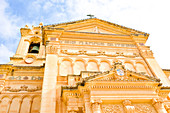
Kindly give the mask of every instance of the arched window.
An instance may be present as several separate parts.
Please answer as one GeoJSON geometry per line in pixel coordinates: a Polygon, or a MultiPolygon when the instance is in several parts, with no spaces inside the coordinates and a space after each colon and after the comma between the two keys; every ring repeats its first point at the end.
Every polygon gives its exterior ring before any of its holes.
{"type": "Polygon", "coordinates": [[[34,53],[38,54],[39,52],[40,43],[39,42],[37,43],[32,42],[29,47],[28,53],[34,53]]]}

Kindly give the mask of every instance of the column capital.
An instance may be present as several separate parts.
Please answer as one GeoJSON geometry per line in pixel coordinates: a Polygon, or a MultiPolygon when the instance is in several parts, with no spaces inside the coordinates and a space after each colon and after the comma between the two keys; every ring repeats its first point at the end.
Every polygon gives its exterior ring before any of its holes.
{"type": "Polygon", "coordinates": [[[155,98],[152,100],[152,104],[155,105],[157,103],[162,104],[163,103],[163,99],[161,98],[155,98]]]}
{"type": "Polygon", "coordinates": [[[46,48],[46,53],[49,54],[57,54],[59,47],[58,45],[48,45],[46,48]]]}
{"type": "Polygon", "coordinates": [[[70,112],[78,112],[79,110],[77,106],[67,106],[67,111],[70,112]]]}
{"type": "Polygon", "coordinates": [[[132,104],[130,100],[124,100],[123,102],[124,108],[126,112],[127,113],[134,113],[135,112],[135,108],[132,104]]]}
{"type": "Polygon", "coordinates": [[[102,100],[100,99],[93,99],[90,101],[92,104],[97,103],[101,104],[102,102],[102,100]]]}
{"type": "Polygon", "coordinates": [[[124,100],[123,103],[124,106],[131,105],[131,101],[129,100],[124,100]]]}

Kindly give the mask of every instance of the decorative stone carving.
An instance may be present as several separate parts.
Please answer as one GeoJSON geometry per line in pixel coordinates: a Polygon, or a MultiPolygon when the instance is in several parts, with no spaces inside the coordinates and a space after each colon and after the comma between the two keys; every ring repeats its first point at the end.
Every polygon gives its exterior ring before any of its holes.
{"type": "Polygon", "coordinates": [[[144,57],[153,58],[153,52],[150,50],[144,50],[142,51],[141,52],[141,53],[144,57]]]}
{"type": "Polygon", "coordinates": [[[166,103],[165,106],[166,111],[169,113],[170,113],[170,103],[166,103]]]}
{"type": "Polygon", "coordinates": [[[135,113],[134,110],[135,112],[135,108],[132,104],[131,106],[131,101],[130,100],[126,100],[124,101],[123,102],[124,108],[126,112],[127,113],[135,113]]]}
{"type": "Polygon", "coordinates": [[[108,104],[106,105],[102,105],[102,112],[105,113],[124,113],[123,106],[122,104],[108,104]]]}
{"type": "Polygon", "coordinates": [[[156,112],[153,106],[149,104],[145,103],[141,103],[143,104],[133,104],[135,108],[135,113],[156,113],[156,112]]]}
{"type": "Polygon", "coordinates": [[[7,86],[3,89],[6,91],[15,92],[25,91],[32,92],[38,91],[43,89],[42,88],[41,86],[38,86],[34,88],[27,88],[29,87],[24,85],[19,88],[12,88],[9,86],[7,86]]]}
{"type": "Polygon", "coordinates": [[[6,80],[43,80],[43,77],[37,76],[7,76],[6,80]]]}
{"type": "Polygon", "coordinates": [[[93,113],[102,113],[101,106],[102,100],[100,99],[95,99],[91,100],[92,105],[91,103],[92,106],[92,109],[93,113]]]}
{"type": "Polygon", "coordinates": [[[83,55],[94,56],[98,56],[102,55],[103,56],[114,57],[121,56],[133,58],[135,57],[139,57],[139,54],[135,52],[128,52],[128,53],[117,51],[119,52],[110,52],[108,53],[107,51],[103,51],[97,50],[99,51],[93,50],[95,51],[87,50],[89,51],[85,50],[78,50],[80,51],[76,50],[72,51],[74,50],[62,50],[60,51],[62,54],[73,55],[83,55]]]}
{"type": "Polygon", "coordinates": [[[58,46],[52,45],[48,46],[46,48],[46,53],[51,54],[56,54],[58,51],[58,46]]]}
{"type": "Polygon", "coordinates": [[[161,98],[156,98],[154,99],[153,100],[153,105],[157,111],[159,113],[167,113],[166,109],[165,108],[163,103],[163,99],[161,98]]]}

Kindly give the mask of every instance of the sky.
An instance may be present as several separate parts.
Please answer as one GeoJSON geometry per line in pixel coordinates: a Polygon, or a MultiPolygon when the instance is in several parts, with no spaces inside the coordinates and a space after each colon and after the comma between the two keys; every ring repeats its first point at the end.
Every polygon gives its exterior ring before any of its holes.
{"type": "Polygon", "coordinates": [[[3,64],[9,62],[9,58],[15,54],[17,47],[21,37],[20,32],[20,28],[25,26],[27,24],[31,29],[32,25],[38,26],[41,21],[44,25],[51,24],[55,24],[65,22],[89,18],[85,15],[90,14],[96,15],[95,17],[114,23],[145,32],[150,34],[149,38],[146,44],[147,46],[151,46],[151,50],[153,51],[155,57],[161,68],[166,69],[170,69],[170,34],[169,36],[170,30],[170,0],[0,0],[0,63],[3,64]]]}

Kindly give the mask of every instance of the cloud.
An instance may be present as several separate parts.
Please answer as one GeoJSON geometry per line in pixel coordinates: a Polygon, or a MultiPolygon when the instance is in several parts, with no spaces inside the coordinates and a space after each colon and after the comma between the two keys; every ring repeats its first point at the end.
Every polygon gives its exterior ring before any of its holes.
{"type": "Polygon", "coordinates": [[[7,2],[4,1],[6,0],[1,0],[0,7],[0,18],[1,16],[0,23],[0,36],[1,34],[0,38],[3,38],[3,40],[11,38],[16,38],[17,34],[18,34],[19,28],[17,25],[17,24],[20,20],[19,17],[18,17],[14,15],[10,14],[11,13],[6,11],[6,10],[9,6],[7,2]]]}
{"type": "Polygon", "coordinates": [[[150,45],[152,50],[155,54],[155,56],[162,68],[170,68],[170,62],[169,57],[170,59],[170,52],[168,52],[168,48],[170,48],[170,38],[168,33],[169,31],[170,21],[169,11],[170,9],[169,4],[169,0],[165,0],[161,1],[157,0],[118,0],[30,0],[26,5],[24,11],[27,17],[27,18],[17,16],[5,11],[9,6],[5,0],[1,0],[0,9],[0,15],[1,19],[0,24],[0,38],[12,39],[17,37],[19,32],[19,21],[25,24],[29,24],[31,27],[31,24],[38,25],[40,21],[46,24],[51,24],[70,21],[82,19],[87,18],[86,14],[94,14],[98,18],[125,26],[145,32],[150,33],[150,36],[146,45],[150,45]]]}
{"type": "Polygon", "coordinates": [[[9,62],[9,58],[13,55],[14,55],[13,51],[10,51],[5,45],[1,44],[0,47],[0,63],[3,64],[9,62]]]}

